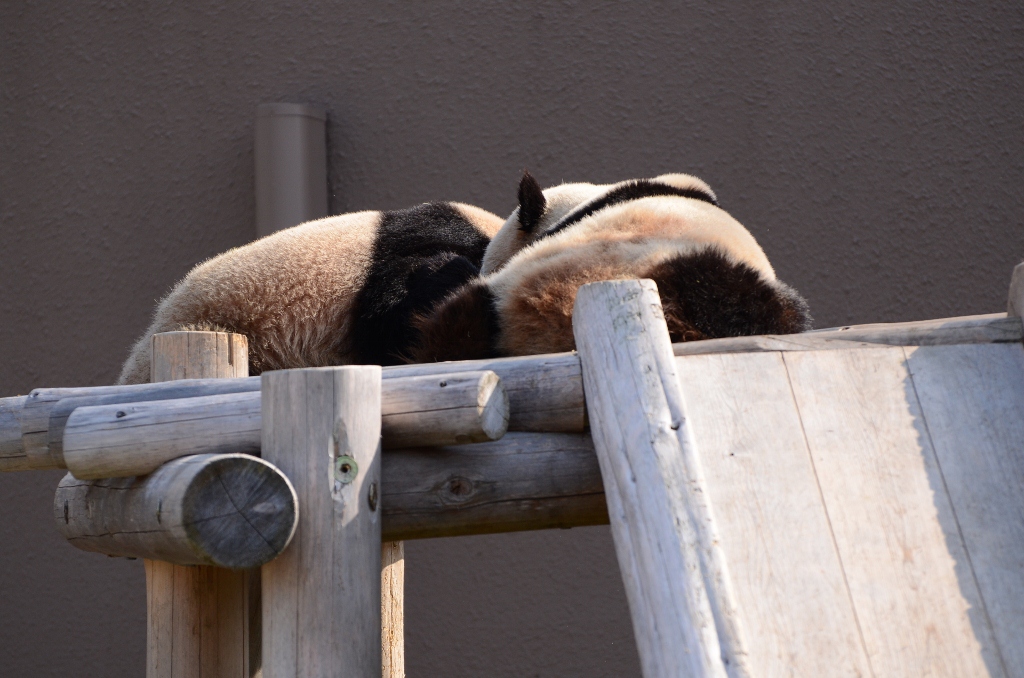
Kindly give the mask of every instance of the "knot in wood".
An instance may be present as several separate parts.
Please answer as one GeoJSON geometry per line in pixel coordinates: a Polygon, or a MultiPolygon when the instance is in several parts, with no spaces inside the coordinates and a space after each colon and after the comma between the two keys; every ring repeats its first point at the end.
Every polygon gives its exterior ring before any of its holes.
{"type": "Polygon", "coordinates": [[[446,481],[442,493],[444,498],[456,502],[462,502],[466,500],[475,493],[474,483],[470,479],[460,476],[453,476],[446,481]]]}

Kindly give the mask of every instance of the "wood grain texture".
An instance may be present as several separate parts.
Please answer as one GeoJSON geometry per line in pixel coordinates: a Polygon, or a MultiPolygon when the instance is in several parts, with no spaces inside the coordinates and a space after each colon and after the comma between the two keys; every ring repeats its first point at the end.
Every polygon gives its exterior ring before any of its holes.
{"type": "Polygon", "coordinates": [[[381,546],[381,626],[382,678],[405,678],[404,628],[404,543],[400,541],[384,541],[381,546]]]}
{"type": "Polygon", "coordinates": [[[923,413],[925,432],[933,445],[968,553],[969,563],[958,563],[957,577],[977,580],[984,604],[970,610],[972,627],[979,628],[991,623],[1003,665],[1010,676],[1024,677],[1024,645],[1019,640],[1024,611],[1024,428],[1024,349],[1021,345],[977,346],[926,347],[906,350],[910,370],[923,413]]]}
{"type": "Polygon", "coordinates": [[[138,476],[151,473],[168,461],[187,455],[235,452],[259,455],[260,401],[258,393],[240,393],[148,402],[81,407],[71,413],[64,431],[63,456],[67,468],[79,479],[138,476]]]}
{"type": "MultiPolygon", "coordinates": [[[[80,407],[142,402],[255,391],[259,391],[259,377],[254,378],[208,379],[191,379],[178,382],[112,386],[34,389],[26,398],[19,419],[22,454],[31,458],[34,468],[65,468],[62,444],[66,421],[73,411],[80,407]]],[[[16,452],[12,436],[6,427],[4,420],[0,420],[0,440],[11,440],[12,452],[16,452]]],[[[4,461],[0,458],[0,471],[20,469],[6,469],[4,461]]]]}
{"type": "Polygon", "coordinates": [[[1008,295],[1007,314],[1010,317],[1014,317],[1019,318],[1024,317],[1024,262],[1016,266],[1012,274],[1008,295]]]}
{"type": "MultiPolygon", "coordinates": [[[[183,677],[196,678],[248,678],[259,675],[261,657],[253,651],[253,638],[260,638],[259,617],[252,614],[254,579],[258,590],[259,569],[240,571],[198,566],[183,566],[146,560],[147,588],[150,603],[147,613],[147,678],[183,677]],[[236,631],[243,627],[243,637],[239,639],[236,631]]],[[[248,376],[248,360],[244,337],[229,336],[223,333],[176,333],[154,335],[151,368],[151,382],[166,378],[199,379],[237,378],[248,376]]],[[[48,411],[45,421],[37,420],[35,426],[46,426],[46,441],[54,439],[49,425],[53,418],[48,411]]],[[[119,389],[127,387],[99,387],[105,389],[119,389]]]]}
{"type": "Polygon", "coordinates": [[[872,669],[876,676],[969,676],[1002,675],[990,626],[972,624],[971,610],[980,608],[982,601],[972,577],[964,575],[968,560],[928,437],[924,431],[922,415],[906,365],[902,347],[846,351],[784,353],[790,380],[872,669]]]}
{"type": "Polygon", "coordinates": [[[674,344],[673,349],[676,356],[705,354],[775,351],[836,350],[855,348],[869,348],[881,345],[902,346],[1021,342],[1024,331],[1020,320],[1001,313],[901,323],[884,323],[852,326],[819,330],[798,334],[724,338],[674,344]]]}
{"type": "Polygon", "coordinates": [[[592,283],[581,287],[576,298],[573,320],[575,340],[581,359],[594,445],[601,468],[618,561],[623,575],[644,677],[748,675],[742,645],[722,569],[722,560],[713,553],[715,531],[706,502],[707,492],[682,407],[682,396],[656,285],[651,280],[592,283]]]}
{"type": "Polygon", "coordinates": [[[158,364],[154,363],[151,369],[151,382],[159,382],[198,378],[211,378],[248,377],[248,349],[246,337],[239,334],[220,332],[184,331],[154,334],[152,338],[152,355],[163,356],[158,364]]]}
{"type": "Polygon", "coordinates": [[[319,676],[381,676],[381,586],[380,436],[381,370],[374,365],[267,372],[262,376],[263,458],[277,465],[292,481],[299,496],[300,516],[298,529],[292,544],[278,559],[263,567],[263,671],[268,678],[319,676]]]}
{"type": "Polygon", "coordinates": [[[0,398],[0,471],[11,471],[32,470],[33,468],[24,449],[22,441],[20,417],[26,400],[26,396],[16,396],[14,397],[0,398]]]}
{"type": "Polygon", "coordinates": [[[383,539],[403,540],[542,529],[575,527],[608,523],[608,513],[598,461],[589,434],[509,433],[499,441],[437,448],[416,448],[386,451],[383,456],[383,539]]]}
{"type": "Polygon", "coordinates": [[[499,376],[509,398],[510,414],[508,430],[534,432],[583,432],[586,427],[586,415],[579,358],[573,353],[565,353],[483,360],[449,362],[383,367],[384,378],[437,375],[468,371],[493,371],[499,376]]]}
{"type": "Polygon", "coordinates": [[[820,492],[780,352],[689,356],[675,359],[687,418],[698,446],[723,550],[735,591],[739,619],[747,641],[748,663],[759,676],[871,676],[820,492]]]}
{"type": "Polygon", "coordinates": [[[261,459],[241,454],[188,456],[168,463],[149,476],[82,481],[69,474],[59,484],[54,501],[54,519],[59,532],[76,548],[116,556],[151,558],[183,565],[205,564],[236,569],[258,567],[279,554],[291,538],[297,519],[297,503],[291,483],[279,470],[261,459]]]}
{"type": "Polygon", "coordinates": [[[382,443],[385,448],[420,446],[433,446],[487,441],[501,438],[509,427],[509,398],[500,378],[492,371],[473,371],[469,372],[388,379],[382,384],[381,404],[382,412],[382,443]]]}
{"type": "MultiPolygon", "coordinates": [[[[232,451],[260,455],[261,403],[259,392],[245,392],[167,400],[81,407],[71,413],[64,427],[63,460],[69,470],[79,479],[135,476],[149,473],[169,460],[191,454],[218,454],[232,451]]],[[[508,428],[509,402],[499,378],[492,372],[465,372],[446,375],[387,379],[382,386],[382,431],[384,447],[433,446],[485,441],[500,438],[508,428]]]]}
{"type": "MultiPolygon", "coordinates": [[[[225,382],[192,380],[186,385],[152,384],[35,390],[24,403],[24,416],[18,421],[0,415],[0,471],[64,468],[61,446],[64,422],[74,407],[137,402],[259,390],[259,377],[225,382]],[[11,431],[12,425],[22,428],[22,434],[11,431]]],[[[436,375],[469,371],[493,370],[500,376],[511,404],[508,431],[576,432],[585,430],[586,420],[579,360],[573,353],[538,356],[386,367],[383,378],[436,375]]],[[[1024,333],[1019,319],[1001,314],[924,321],[853,326],[815,331],[798,335],[770,335],[721,339],[675,344],[675,355],[741,352],[837,349],[886,345],[927,345],[1020,342],[1024,333]]]]}

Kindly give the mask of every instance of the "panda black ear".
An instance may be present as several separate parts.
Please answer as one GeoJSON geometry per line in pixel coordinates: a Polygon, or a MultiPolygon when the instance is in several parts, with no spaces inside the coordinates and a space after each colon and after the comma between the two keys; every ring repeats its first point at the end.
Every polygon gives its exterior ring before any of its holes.
{"type": "Polygon", "coordinates": [[[520,225],[519,230],[530,233],[537,227],[546,207],[546,200],[538,181],[525,169],[518,190],[519,212],[518,216],[520,225]]]}

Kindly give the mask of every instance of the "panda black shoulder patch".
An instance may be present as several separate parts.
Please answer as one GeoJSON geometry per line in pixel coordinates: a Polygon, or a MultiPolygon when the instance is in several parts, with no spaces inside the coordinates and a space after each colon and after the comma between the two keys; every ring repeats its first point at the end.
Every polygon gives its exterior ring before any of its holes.
{"type": "Polygon", "coordinates": [[[412,323],[414,317],[424,314],[478,274],[481,261],[489,239],[470,223],[454,205],[443,203],[429,203],[405,210],[383,213],[374,241],[369,270],[355,301],[351,346],[355,362],[363,364],[393,365],[407,360],[411,347],[417,343],[418,334],[412,323]]]}

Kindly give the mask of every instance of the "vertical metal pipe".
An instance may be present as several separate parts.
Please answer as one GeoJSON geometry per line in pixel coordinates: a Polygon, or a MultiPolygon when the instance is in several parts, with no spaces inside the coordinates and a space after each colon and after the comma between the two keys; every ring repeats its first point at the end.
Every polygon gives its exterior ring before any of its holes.
{"type": "Polygon", "coordinates": [[[259,104],[257,111],[255,142],[256,237],[262,237],[309,220],[328,216],[326,140],[326,109],[315,105],[287,103],[259,104]]]}

